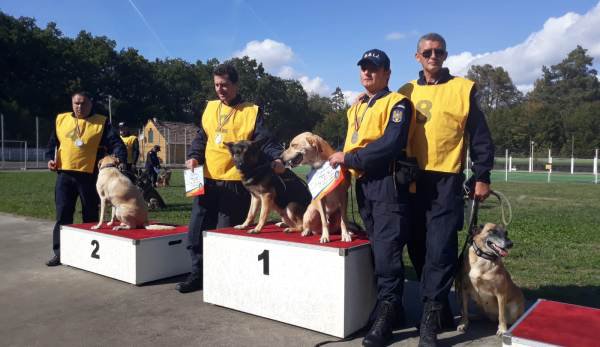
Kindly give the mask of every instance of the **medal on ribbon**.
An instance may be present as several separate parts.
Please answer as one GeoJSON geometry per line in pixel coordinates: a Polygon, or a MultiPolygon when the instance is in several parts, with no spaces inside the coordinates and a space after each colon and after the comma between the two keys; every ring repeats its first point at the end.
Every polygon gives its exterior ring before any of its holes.
{"type": "Polygon", "coordinates": [[[223,140],[223,134],[219,132],[218,132],[215,137],[215,143],[217,144],[221,144],[223,140]]]}

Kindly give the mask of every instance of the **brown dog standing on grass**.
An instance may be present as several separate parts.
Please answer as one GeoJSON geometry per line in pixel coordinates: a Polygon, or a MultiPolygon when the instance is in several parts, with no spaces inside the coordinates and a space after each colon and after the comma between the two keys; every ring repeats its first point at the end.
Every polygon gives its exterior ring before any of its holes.
{"type": "MultiPolygon", "coordinates": [[[[330,241],[330,231],[341,228],[341,240],[350,243],[352,239],[348,229],[347,208],[347,191],[350,184],[350,180],[346,179],[327,195],[318,200],[313,200],[304,215],[302,236],[307,236],[318,231],[321,235],[320,242],[325,243],[330,241]]],[[[328,159],[330,155],[335,152],[331,146],[323,139],[319,136],[309,132],[305,132],[296,136],[290,143],[289,147],[282,153],[282,160],[293,167],[303,164],[309,165],[314,169],[320,169],[328,159]]]]}
{"type": "Polygon", "coordinates": [[[162,225],[149,225],[147,208],[141,192],[131,181],[131,180],[121,173],[118,168],[119,160],[113,156],[106,156],[98,162],[99,172],[96,186],[101,202],[99,221],[92,229],[99,229],[103,222],[107,204],[112,204],[112,215],[108,225],[112,226],[116,220],[120,221],[120,225],[113,227],[113,230],[132,229],[144,228],[151,230],[170,230],[176,228],[172,226],[162,225]]]}
{"type": "Polygon", "coordinates": [[[468,313],[468,303],[469,297],[473,299],[490,320],[499,322],[497,334],[499,336],[506,332],[508,324],[512,324],[523,314],[525,301],[523,293],[512,280],[501,259],[508,255],[508,251],[513,245],[504,226],[488,223],[482,227],[478,228],[473,236],[473,242],[464,256],[461,267],[458,271],[455,284],[458,298],[461,305],[461,311],[462,317],[456,330],[465,332],[469,324],[468,313]]]}

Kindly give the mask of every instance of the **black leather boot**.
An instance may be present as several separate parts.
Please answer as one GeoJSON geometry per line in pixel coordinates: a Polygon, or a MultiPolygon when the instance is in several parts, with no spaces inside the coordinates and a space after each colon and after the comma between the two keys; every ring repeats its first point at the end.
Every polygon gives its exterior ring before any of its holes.
{"type": "Polygon", "coordinates": [[[53,267],[61,265],[60,256],[56,255],[55,256],[44,264],[49,267],[53,267]]]}
{"type": "Polygon", "coordinates": [[[202,275],[200,274],[190,273],[187,278],[184,282],[181,282],[176,285],[176,290],[177,290],[181,293],[187,293],[196,291],[202,289],[202,275]]]}
{"type": "Polygon", "coordinates": [[[441,318],[441,324],[439,327],[440,331],[455,331],[456,329],[456,325],[454,321],[454,316],[451,309],[448,299],[447,297],[442,303],[441,318]]]}
{"type": "Polygon", "coordinates": [[[393,330],[397,323],[399,314],[403,315],[403,311],[401,307],[397,308],[394,303],[387,301],[382,301],[379,305],[377,314],[369,331],[362,342],[363,346],[373,347],[386,346],[392,336],[393,330]]]}
{"type": "Polygon", "coordinates": [[[437,347],[437,337],[438,327],[441,326],[441,313],[443,306],[443,304],[437,301],[426,301],[425,304],[420,326],[420,337],[418,347],[437,347]]]}

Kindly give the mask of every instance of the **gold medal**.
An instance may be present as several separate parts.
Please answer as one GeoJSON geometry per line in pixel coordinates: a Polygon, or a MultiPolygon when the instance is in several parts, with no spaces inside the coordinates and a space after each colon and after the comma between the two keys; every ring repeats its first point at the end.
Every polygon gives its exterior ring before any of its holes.
{"type": "Polygon", "coordinates": [[[215,143],[217,144],[221,144],[223,140],[223,134],[221,133],[217,133],[215,137],[215,143]]]}
{"type": "Polygon", "coordinates": [[[75,145],[78,147],[82,147],[84,144],[83,140],[81,138],[77,138],[75,141],[75,145]]]}
{"type": "Polygon", "coordinates": [[[351,139],[351,143],[354,144],[356,144],[358,141],[358,131],[355,130],[352,135],[351,139]]]}

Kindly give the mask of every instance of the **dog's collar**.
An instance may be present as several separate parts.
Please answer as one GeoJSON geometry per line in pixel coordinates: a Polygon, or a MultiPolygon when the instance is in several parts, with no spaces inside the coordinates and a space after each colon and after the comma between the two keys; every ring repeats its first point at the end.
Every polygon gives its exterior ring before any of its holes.
{"type": "Polygon", "coordinates": [[[108,164],[103,166],[99,169],[102,170],[106,168],[116,168],[117,166],[113,164],[108,164]]]}
{"type": "Polygon", "coordinates": [[[477,246],[475,242],[472,242],[472,246],[477,256],[488,260],[493,261],[497,260],[498,256],[498,255],[491,253],[486,252],[477,246]]]}

